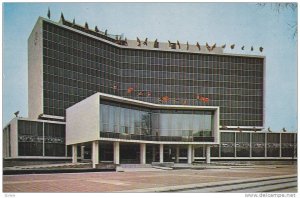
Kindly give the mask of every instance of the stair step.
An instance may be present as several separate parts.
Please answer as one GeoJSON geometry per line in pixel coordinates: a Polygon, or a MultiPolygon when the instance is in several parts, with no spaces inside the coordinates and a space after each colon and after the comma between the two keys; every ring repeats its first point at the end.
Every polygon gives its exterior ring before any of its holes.
{"type": "Polygon", "coordinates": [[[120,167],[125,168],[150,168],[153,166],[150,164],[121,164],[120,167]]]}

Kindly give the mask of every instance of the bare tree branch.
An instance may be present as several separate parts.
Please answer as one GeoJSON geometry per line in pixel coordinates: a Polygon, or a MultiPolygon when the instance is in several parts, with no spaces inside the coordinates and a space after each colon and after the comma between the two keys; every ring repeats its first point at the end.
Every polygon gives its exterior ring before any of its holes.
{"type": "MultiPolygon", "coordinates": [[[[267,7],[265,6],[270,5],[272,10],[274,10],[278,15],[282,13],[285,10],[291,10],[292,12],[296,12],[297,10],[297,3],[272,3],[268,4],[264,3],[257,3],[258,6],[263,7],[267,7]]],[[[293,36],[293,39],[297,38],[298,30],[298,26],[297,22],[293,22],[291,23],[287,23],[287,24],[292,32],[293,36]]]]}

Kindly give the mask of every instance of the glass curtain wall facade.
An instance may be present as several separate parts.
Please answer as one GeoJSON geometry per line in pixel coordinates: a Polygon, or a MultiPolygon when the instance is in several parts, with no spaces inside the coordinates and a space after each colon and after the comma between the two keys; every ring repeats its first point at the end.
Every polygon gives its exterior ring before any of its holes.
{"type": "MultiPolygon", "coordinates": [[[[221,138],[220,145],[212,145],[211,150],[211,157],[233,157],[253,158],[275,158],[284,157],[295,158],[297,155],[297,133],[261,133],[249,132],[251,133],[243,132],[221,132],[220,134],[221,138]]],[[[202,148],[204,153],[205,155],[205,150],[206,149],[202,148]]],[[[198,157],[203,157],[201,156],[195,156],[198,157]]]]}
{"type": "MultiPolygon", "coordinates": [[[[100,107],[100,132],[108,132],[126,134],[130,134],[150,136],[164,136],[166,137],[171,136],[178,137],[193,138],[194,141],[197,141],[197,137],[212,137],[213,125],[213,112],[209,111],[195,111],[173,110],[162,110],[150,109],[117,103],[107,102],[101,100],[100,107]]],[[[199,141],[202,138],[198,138],[199,141]]]]}
{"type": "Polygon", "coordinates": [[[254,57],[223,55],[215,55],[183,52],[136,49],[123,48],[101,41],[49,22],[43,21],[43,97],[44,113],[50,115],[65,116],[65,109],[97,92],[106,93],[153,103],[159,103],[159,98],[165,96],[171,98],[164,104],[181,104],[201,106],[220,106],[220,124],[228,126],[263,126],[263,93],[264,59],[260,57],[254,57]],[[209,98],[208,102],[202,102],[196,98],[197,94],[209,98]]]}
{"type": "Polygon", "coordinates": [[[250,133],[237,133],[236,136],[236,156],[239,157],[250,157],[250,133]]]}
{"type": "Polygon", "coordinates": [[[235,143],[236,139],[235,138],[235,133],[222,133],[220,134],[221,138],[221,143],[219,148],[221,149],[221,157],[234,157],[235,155],[235,143]]]}
{"type": "Polygon", "coordinates": [[[252,157],[264,157],[265,155],[265,134],[263,133],[255,133],[257,134],[252,134],[252,157]]]}
{"type": "Polygon", "coordinates": [[[268,141],[267,148],[267,156],[272,157],[279,157],[280,153],[280,134],[272,133],[274,134],[267,134],[267,143],[268,141]]]}
{"type": "Polygon", "coordinates": [[[21,156],[65,156],[65,151],[66,147],[65,142],[65,125],[63,124],[46,123],[40,122],[20,120],[18,122],[18,155],[21,156]]]}
{"type": "Polygon", "coordinates": [[[297,156],[297,136],[294,134],[281,134],[281,151],[282,157],[288,157],[297,156]]]}

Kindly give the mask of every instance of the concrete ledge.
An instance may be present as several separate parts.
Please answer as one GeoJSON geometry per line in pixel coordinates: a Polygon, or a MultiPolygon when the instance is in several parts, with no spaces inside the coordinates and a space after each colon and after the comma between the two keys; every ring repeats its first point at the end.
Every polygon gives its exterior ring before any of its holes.
{"type": "Polygon", "coordinates": [[[174,162],[165,162],[161,163],[159,162],[152,162],[152,166],[163,167],[174,167],[174,162]]]}
{"type": "Polygon", "coordinates": [[[116,166],[116,172],[124,172],[124,168],[123,168],[120,166],[116,166]]]}
{"type": "Polygon", "coordinates": [[[9,170],[3,170],[3,175],[11,175],[28,174],[43,174],[60,173],[73,173],[90,172],[113,172],[116,170],[114,169],[97,169],[89,168],[85,169],[79,168],[71,168],[67,169],[68,168],[64,169],[33,169],[9,170]]]}

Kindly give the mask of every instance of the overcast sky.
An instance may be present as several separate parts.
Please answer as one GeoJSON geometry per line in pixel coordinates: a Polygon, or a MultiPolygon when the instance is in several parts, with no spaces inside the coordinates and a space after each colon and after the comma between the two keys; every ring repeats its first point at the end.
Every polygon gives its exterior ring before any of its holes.
{"type": "Polygon", "coordinates": [[[207,42],[211,44],[216,43],[218,45],[235,43],[237,47],[233,50],[225,49],[226,53],[234,53],[264,55],[266,58],[265,127],[277,131],[285,127],[289,131],[297,131],[297,39],[293,37],[294,32],[293,25],[297,23],[297,11],[289,8],[282,9],[278,14],[276,6],[269,4],[261,7],[255,3],[4,3],[3,8],[3,58],[2,81],[3,85],[2,96],[3,125],[7,124],[14,116],[13,112],[20,111],[20,116],[27,117],[28,111],[28,85],[27,40],[39,16],[47,17],[47,11],[50,6],[52,20],[58,21],[62,11],[67,21],[75,18],[76,22],[83,25],[87,21],[90,27],[97,25],[100,30],[108,29],[109,34],[123,34],[129,39],[135,39],[137,36],[142,39],[147,38],[153,40],[157,39],[162,42],[175,41],[194,43],[198,42],[203,45],[207,42]],[[265,47],[262,54],[257,49],[261,46],[265,47]],[[256,48],[253,52],[249,51],[252,45],[256,48]],[[245,51],[239,50],[245,44],[245,51]]]}

